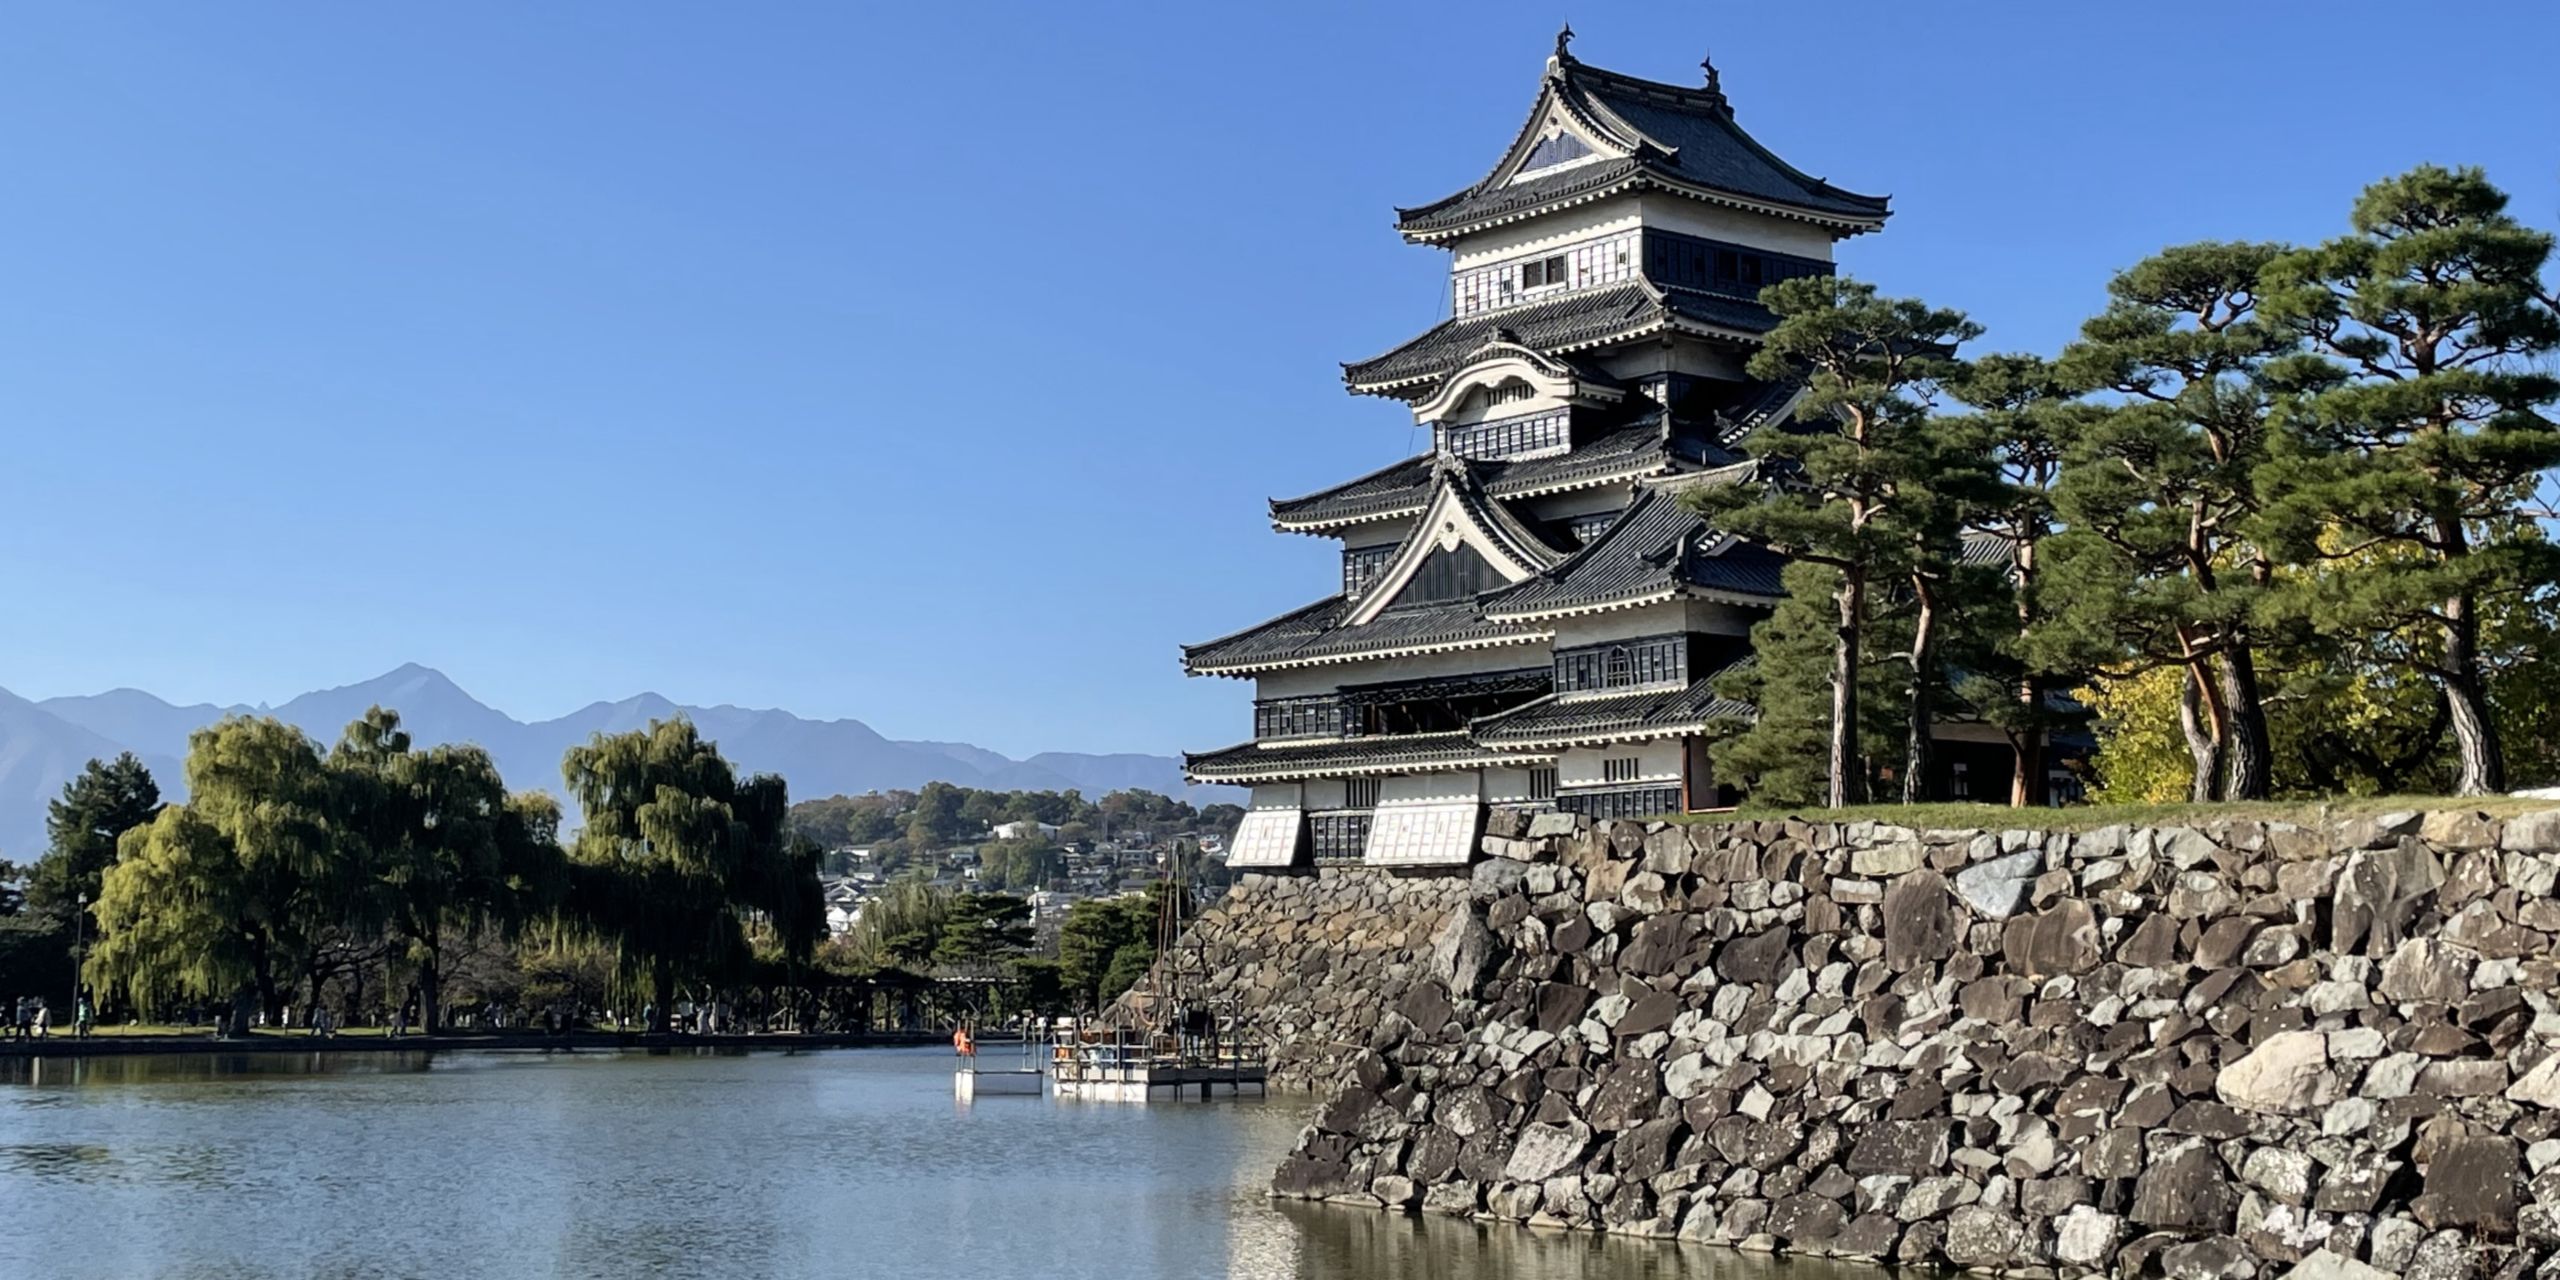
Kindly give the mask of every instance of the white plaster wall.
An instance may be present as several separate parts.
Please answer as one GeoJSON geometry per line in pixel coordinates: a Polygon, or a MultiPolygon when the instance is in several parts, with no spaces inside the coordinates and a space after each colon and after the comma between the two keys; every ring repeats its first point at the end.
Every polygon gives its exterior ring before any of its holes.
{"type": "Polygon", "coordinates": [[[1638,609],[1630,609],[1556,620],[1554,648],[1567,649],[1583,645],[1687,631],[1688,612],[1683,602],[1673,601],[1638,609]]]}
{"type": "Polygon", "coordinates": [[[1302,788],[1299,783],[1257,785],[1253,788],[1248,808],[1252,810],[1277,809],[1291,809],[1301,807],[1302,788]]]}
{"type": "Polygon", "coordinates": [[[1525,506],[1531,518],[1538,521],[1554,521],[1583,515],[1622,510],[1631,503],[1635,484],[1629,481],[1532,499],[1525,506]]]}
{"type": "Polygon", "coordinates": [[[1810,223],[1711,204],[1688,197],[1656,192],[1622,195],[1470,234],[1453,243],[1452,274],[1534,251],[1562,247],[1641,226],[1649,226],[1720,241],[1832,262],[1834,241],[1831,231],[1810,223]]]}
{"type": "Polygon", "coordinates": [[[1414,523],[1414,517],[1399,517],[1351,526],[1339,531],[1344,549],[1359,549],[1384,545],[1392,546],[1401,542],[1414,523]]]}
{"type": "Polygon", "coordinates": [[[1516,804],[1530,802],[1529,770],[1525,768],[1493,768],[1482,771],[1482,791],[1484,801],[1495,804],[1516,804]]]}
{"type": "Polygon", "coordinates": [[[1635,743],[1614,744],[1604,748],[1571,748],[1562,753],[1558,762],[1559,786],[1566,789],[1643,784],[1675,784],[1680,780],[1682,768],[1681,744],[1676,738],[1635,743]],[[1612,782],[1605,777],[1603,761],[1635,755],[1640,761],[1640,777],[1612,782]]]}
{"type": "Polygon", "coordinates": [[[1647,192],[1632,198],[1638,203],[1638,218],[1646,225],[1691,235],[1826,261],[1833,259],[1833,236],[1829,230],[1798,220],[1781,218],[1706,203],[1696,199],[1659,192],[1647,192]]]}
{"type": "Polygon", "coordinates": [[[1640,206],[1634,196],[1620,196],[1467,235],[1453,243],[1452,276],[1511,256],[1566,246],[1641,226],[1640,206]]]}
{"type": "Polygon", "coordinates": [[[1710,601],[1688,601],[1686,605],[1688,617],[1688,630],[1705,634],[1748,637],[1752,627],[1767,614],[1765,610],[1751,610],[1728,604],[1710,601]]]}
{"type": "Polygon", "coordinates": [[[1339,779],[1319,779],[1304,783],[1305,807],[1311,810],[1338,809],[1344,807],[1346,800],[1346,786],[1344,781],[1339,779]]]}

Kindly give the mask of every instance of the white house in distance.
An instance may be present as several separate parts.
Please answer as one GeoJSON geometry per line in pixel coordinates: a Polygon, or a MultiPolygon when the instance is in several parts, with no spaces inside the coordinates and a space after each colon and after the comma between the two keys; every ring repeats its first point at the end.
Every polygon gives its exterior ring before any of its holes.
{"type": "MultiPolygon", "coordinates": [[[[1185,758],[1190,778],[1252,787],[1250,810],[1227,855],[1230,866],[1465,864],[1474,852],[1488,807],[1554,807],[1611,819],[1722,807],[1738,797],[1710,772],[1702,734],[1712,720],[1751,713],[1712,692],[1712,678],[1749,654],[1748,633],[1780,597],[1780,558],[1711,529],[1680,500],[1691,488],[1757,482],[1741,438],[1792,413],[1799,388],[1750,380],[1743,367],[1775,318],[1755,300],[1768,283],[1831,271],[1836,241],[1883,228],[1888,201],[1842,189],[1788,165],[1743,131],[1710,63],[1702,85],[1661,84],[1587,66],[1572,57],[1561,33],[1525,123],[1490,173],[1459,194],[1398,213],[1401,235],[1451,253],[1449,317],[1400,347],[1343,368],[1351,392],[1403,400],[1432,435],[1429,451],[1315,494],[1270,503],[1276,529],[1339,540],[1340,591],[1243,631],[1184,649],[1187,672],[1257,681],[1253,740],[1185,758]]],[[[2006,746],[1949,742],[1938,771],[1966,770],[1974,788],[2006,787],[2006,746]]]]}

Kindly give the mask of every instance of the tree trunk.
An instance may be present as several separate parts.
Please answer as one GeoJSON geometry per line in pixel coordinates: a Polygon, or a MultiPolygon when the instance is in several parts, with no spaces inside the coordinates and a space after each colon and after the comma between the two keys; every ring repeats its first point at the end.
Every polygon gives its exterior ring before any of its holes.
{"type": "Polygon", "coordinates": [[[2221,798],[2227,800],[2262,800],[2271,793],[2271,754],[2267,721],[2252,650],[2243,637],[2235,637],[2233,643],[2218,656],[2216,664],[2227,725],[2221,798]]]}
{"type": "Polygon", "coordinates": [[[2044,803],[2044,777],[2045,731],[2039,727],[2028,727],[2011,736],[2013,755],[2013,774],[2008,805],[2015,808],[2036,807],[2044,803]]]}
{"type": "Polygon", "coordinates": [[[430,950],[420,964],[418,980],[421,1002],[421,1034],[434,1035],[444,1029],[440,1003],[441,994],[439,958],[430,950]]]}
{"type": "Polygon", "coordinates": [[[2207,803],[2213,799],[2219,775],[2220,745],[2218,737],[2209,727],[2205,713],[2205,678],[2199,666],[2190,664],[2184,670],[2179,703],[2180,727],[2190,752],[2192,767],[2190,799],[2194,803],[2207,803]]]}
{"type": "Polygon", "coordinates": [[[2467,594],[2445,599],[2444,649],[2441,676],[2459,763],[2454,793],[2465,796],[2500,794],[2505,790],[2505,772],[2502,749],[2495,736],[2478,655],[2476,602],[2467,594]]]}
{"type": "Polygon", "coordinates": [[[653,1033],[666,1033],[671,1025],[674,984],[670,967],[662,962],[652,966],[651,983],[653,1006],[647,1030],[653,1033]]]}
{"type": "Polygon", "coordinates": [[[236,989],[227,1016],[217,1013],[217,1035],[226,1038],[244,1037],[248,1035],[259,1006],[260,995],[257,982],[242,984],[236,989]]]}
{"type": "Polygon", "coordinates": [[[1828,762],[1828,807],[1842,808],[1863,799],[1863,777],[1858,775],[1857,728],[1859,709],[1859,666],[1865,586],[1864,570],[1853,566],[1843,570],[1843,581],[1837,594],[1838,626],[1835,642],[1832,699],[1832,718],[1828,762]]]}
{"type": "Polygon", "coordinates": [[[1937,613],[1934,590],[1924,577],[1915,574],[1913,581],[1917,609],[1908,655],[1910,681],[1906,712],[1906,738],[1902,787],[1902,803],[1919,804],[1927,799],[1932,744],[1931,684],[1934,632],[1937,613]]]}

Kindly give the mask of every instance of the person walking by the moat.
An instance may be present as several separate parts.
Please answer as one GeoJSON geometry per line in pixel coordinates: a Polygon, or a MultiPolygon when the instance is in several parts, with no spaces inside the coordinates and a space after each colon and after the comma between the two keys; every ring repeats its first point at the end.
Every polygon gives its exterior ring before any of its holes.
{"type": "Polygon", "coordinates": [[[31,1038],[34,1020],[33,997],[20,997],[15,1004],[12,1026],[16,1038],[23,1040],[31,1038]]]}
{"type": "Polygon", "coordinates": [[[90,1039],[94,1026],[95,1011],[92,996],[85,987],[75,996],[74,1023],[75,1039],[90,1039]]]}
{"type": "Polygon", "coordinates": [[[419,1009],[419,998],[417,990],[412,986],[399,1009],[396,1035],[406,1035],[418,1017],[419,1009]]]}
{"type": "Polygon", "coordinates": [[[50,1012],[49,1006],[41,997],[37,997],[34,1018],[34,1034],[36,1039],[49,1039],[50,1012]]]}

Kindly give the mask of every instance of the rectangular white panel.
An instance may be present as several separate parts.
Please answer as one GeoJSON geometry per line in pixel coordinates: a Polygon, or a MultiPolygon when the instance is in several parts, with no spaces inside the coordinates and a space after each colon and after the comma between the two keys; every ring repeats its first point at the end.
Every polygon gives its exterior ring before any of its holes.
{"type": "Polygon", "coordinates": [[[1239,827],[1226,859],[1230,867],[1287,867],[1297,864],[1304,839],[1305,824],[1299,787],[1294,785],[1257,787],[1251,805],[1239,827]]]}
{"type": "Polygon", "coordinates": [[[1483,817],[1480,776],[1473,772],[1384,778],[1362,860],[1368,865],[1464,865],[1472,860],[1483,817]]]}

